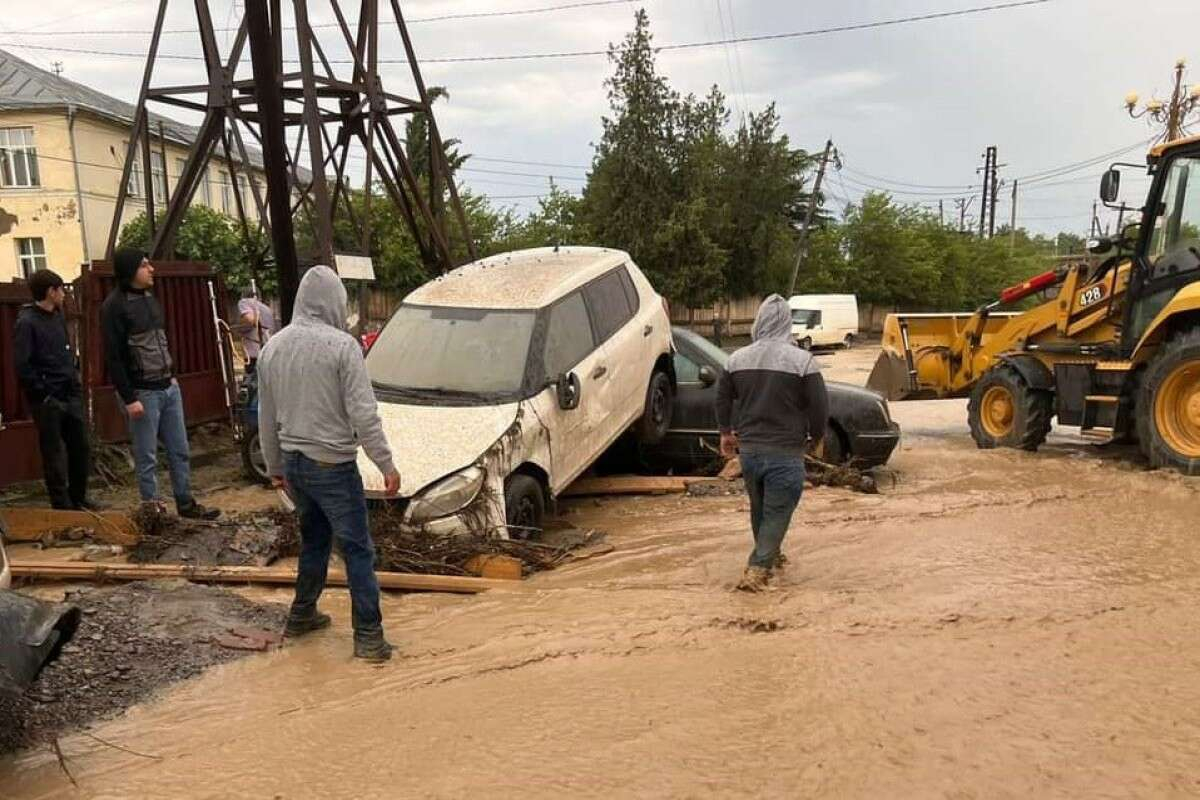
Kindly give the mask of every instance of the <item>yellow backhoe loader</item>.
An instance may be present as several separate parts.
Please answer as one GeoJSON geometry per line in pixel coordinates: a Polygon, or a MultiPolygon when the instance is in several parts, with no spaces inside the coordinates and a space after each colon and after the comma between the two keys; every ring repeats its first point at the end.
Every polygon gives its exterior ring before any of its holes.
{"type": "MultiPolygon", "coordinates": [[[[972,437],[981,449],[1002,446],[1036,450],[1047,435],[1054,415],[1062,425],[1078,426],[1085,437],[1101,442],[1136,439],[1152,464],[1200,476],[1200,135],[1155,146],[1146,158],[1152,182],[1140,219],[1111,237],[1089,244],[1093,253],[1109,256],[1099,264],[1081,263],[1050,271],[1004,291],[999,299],[970,314],[891,314],[885,322],[882,353],[867,384],[892,400],[968,397],[968,421],[972,437]],[[1003,311],[1005,307],[1041,292],[1042,303],[1024,312],[1003,311]]],[[[1107,206],[1117,202],[1121,175],[1118,163],[1104,173],[1099,194],[1107,206]]]]}

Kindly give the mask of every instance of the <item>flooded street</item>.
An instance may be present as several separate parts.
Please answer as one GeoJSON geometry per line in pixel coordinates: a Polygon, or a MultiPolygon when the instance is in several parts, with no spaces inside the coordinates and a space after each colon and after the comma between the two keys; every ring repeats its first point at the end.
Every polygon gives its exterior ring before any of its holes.
{"type": "MultiPolygon", "coordinates": [[[[669,496],[575,500],[562,506],[571,524],[604,530],[615,550],[477,597],[386,594],[384,620],[398,657],[379,668],[352,662],[347,594],[332,589],[323,604],[335,627],[294,645],[218,667],[91,731],[120,750],[85,735],[66,735],[60,743],[79,788],[73,788],[47,749],[0,761],[0,796],[7,798],[700,796],[743,797],[1183,797],[1200,793],[1200,649],[1195,610],[1200,587],[1200,481],[1143,469],[1115,448],[1096,448],[1058,430],[1039,454],[977,450],[967,432],[964,400],[891,404],[905,436],[874,496],[825,487],[807,492],[784,548],[791,561],[773,591],[760,596],[733,592],[751,542],[745,498],[669,496]]],[[[821,358],[833,378],[863,384],[876,351],[866,348],[821,358]]],[[[252,599],[287,602],[285,590],[245,590],[252,599]]]]}

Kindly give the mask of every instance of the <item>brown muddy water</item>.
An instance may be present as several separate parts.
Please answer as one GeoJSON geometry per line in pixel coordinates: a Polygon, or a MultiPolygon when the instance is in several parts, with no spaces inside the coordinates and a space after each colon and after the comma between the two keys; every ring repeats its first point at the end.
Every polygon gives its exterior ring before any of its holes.
{"type": "MultiPolygon", "coordinates": [[[[976,450],[966,430],[963,402],[893,404],[906,436],[877,497],[824,488],[808,492],[784,549],[792,561],[773,592],[754,597],[730,591],[748,552],[745,498],[630,498],[575,502],[565,510],[572,523],[605,529],[615,552],[532,578],[510,590],[474,596],[388,595],[383,609],[398,658],[381,668],[351,662],[346,593],[332,590],[326,602],[336,627],[282,650],[221,666],[91,731],[104,740],[155,758],[133,755],[80,735],[63,737],[62,748],[79,787],[73,788],[47,751],[0,760],[0,796],[16,798],[699,796],[744,797],[1179,797],[1200,795],[1200,652],[1195,599],[1200,593],[1200,483],[1140,469],[1111,448],[1097,449],[1062,431],[1038,454],[976,450]]],[[[872,353],[858,350],[825,358],[834,376],[863,382],[872,353]]],[[[286,601],[283,591],[254,590],[250,597],[286,601]]]]}

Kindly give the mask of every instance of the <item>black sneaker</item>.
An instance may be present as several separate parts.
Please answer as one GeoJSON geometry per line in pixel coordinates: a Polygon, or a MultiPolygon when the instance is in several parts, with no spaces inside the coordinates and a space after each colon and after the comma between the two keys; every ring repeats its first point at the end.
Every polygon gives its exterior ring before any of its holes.
{"type": "Polygon", "coordinates": [[[366,638],[355,637],[354,646],[354,657],[371,662],[382,662],[390,660],[394,647],[380,634],[366,638]]]}
{"type": "Polygon", "coordinates": [[[109,505],[87,498],[85,498],[75,503],[75,508],[79,510],[98,512],[109,510],[109,505]]]}
{"type": "Polygon", "coordinates": [[[284,632],[285,638],[295,638],[328,627],[331,623],[331,617],[327,614],[317,611],[307,617],[295,617],[289,616],[286,622],[284,632]]]}
{"type": "Polygon", "coordinates": [[[178,516],[182,518],[201,520],[214,520],[220,516],[221,512],[219,509],[206,507],[194,501],[188,505],[179,507],[178,510],[178,516]]]}

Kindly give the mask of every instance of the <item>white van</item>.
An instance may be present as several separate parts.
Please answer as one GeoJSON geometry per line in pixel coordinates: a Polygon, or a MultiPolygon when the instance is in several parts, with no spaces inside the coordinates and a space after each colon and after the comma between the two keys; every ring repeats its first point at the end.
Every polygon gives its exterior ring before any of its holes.
{"type": "Polygon", "coordinates": [[[365,360],[379,403],[379,414],[402,481],[397,498],[384,498],[382,475],[361,451],[358,462],[368,498],[386,504],[405,526],[439,536],[463,530],[500,537],[541,530],[543,515],[556,496],[591,465],[617,438],[630,429],[644,444],[658,444],[670,428],[675,386],[672,337],[666,303],[624,251],[590,247],[559,247],[527,250],[489,257],[454,270],[408,294],[373,344],[365,360]]]}
{"type": "Polygon", "coordinates": [[[792,296],[788,302],[792,310],[793,324],[792,329],[794,341],[803,348],[838,346],[851,347],[859,332],[858,304],[854,294],[807,294],[792,296]]]}

